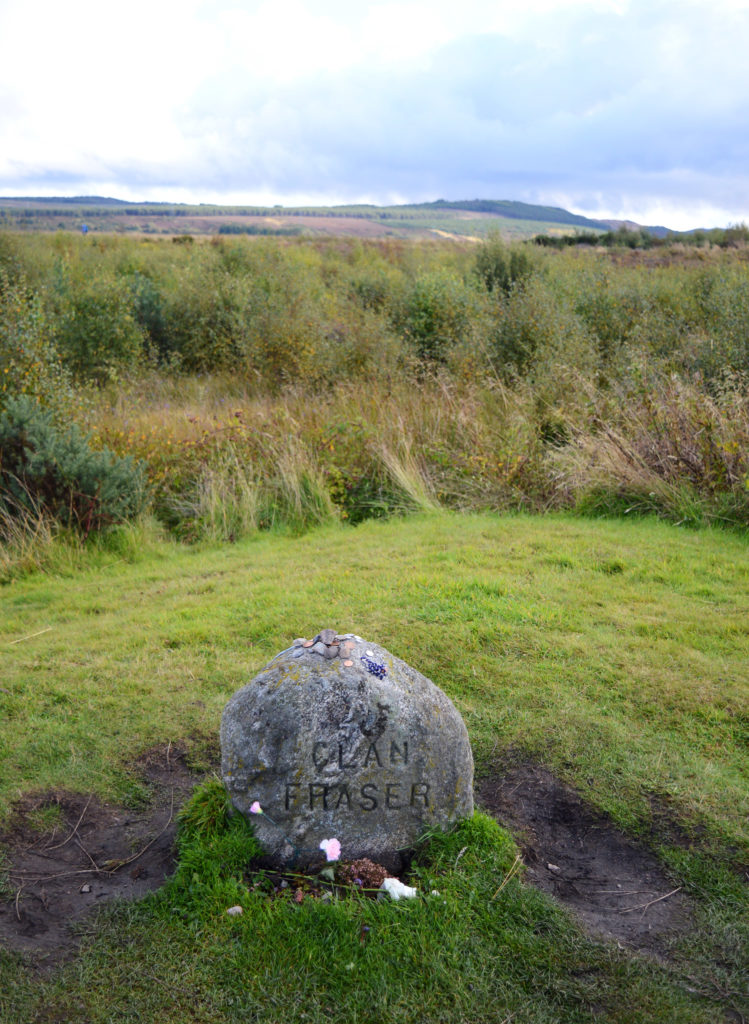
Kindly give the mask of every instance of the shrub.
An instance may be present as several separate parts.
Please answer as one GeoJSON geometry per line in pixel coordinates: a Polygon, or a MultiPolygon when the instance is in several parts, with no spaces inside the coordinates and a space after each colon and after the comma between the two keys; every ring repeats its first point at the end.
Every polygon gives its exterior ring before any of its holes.
{"type": "Polygon", "coordinates": [[[543,376],[548,377],[559,373],[559,366],[574,366],[582,370],[591,370],[597,359],[589,331],[581,320],[541,277],[535,277],[521,288],[516,288],[497,305],[495,329],[490,344],[492,361],[498,372],[519,374],[532,373],[535,377],[543,370],[543,376]]]}
{"type": "Polygon", "coordinates": [[[54,339],[54,333],[39,297],[28,289],[22,279],[11,280],[4,269],[0,266],[0,411],[11,397],[27,393],[44,405],[68,413],[74,400],[69,375],[62,365],[54,339]]]}
{"type": "Polygon", "coordinates": [[[626,357],[628,340],[635,326],[642,318],[646,305],[646,298],[637,280],[632,281],[630,275],[612,275],[608,267],[604,266],[600,271],[581,281],[575,300],[575,312],[595,336],[603,363],[610,363],[623,353],[626,357]]]}
{"type": "Polygon", "coordinates": [[[367,267],[364,271],[357,269],[351,276],[349,287],[351,297],[365,309],[377,311],[387,308],[394,288],[392,277],[384,268],[378,267],[374,269],[367,267]]]}
{"type": "Polygon", "coordinates": [[[690,524],[718,522],[744,527],[749,526],[749,398],[744,380],[726,376],[713,397],[705,393],[698,378],[691,381],[656,374],[592,397],[594,404],[590,424],[576,432],[573,442],[555,454],[559,482],[582,512],[653,513],[690,524]]]}
{"type": "Polygon", "coordinates": [[[328,322],[328,298],[316,272],[304,263],[305,253],[259,242],[253,246],[221,243],[196,251],[187,266],[182,266],[174,288],[168,293],[165,311],[170,346],[179,354],[184,370],[203,372],[227,367],[243,373],[252,383],[260,383],[274,392],[286,383],[326,379],[336,372],[329,351],[335,347],[336,327],[328,322]]]}
{"type": "Polygon", "coordinates": [[[326,381],[335,375],[335,368],[330,358],[329,327],[326,314],[326,293],[313,268],[304,265],[298,253],[269,250],[258,253],[258,263],[248,285],[246,358],[248,363],[260,376],[264,385],[272,391],[287,383],[326,381]]]}
{"type": "Polygon", "coordinates": [[[56,426],[52,414],[25,394],[9,400],[0,418],[0,507],[9,515],[44,512],[65,525],[78,528],[85,534],[133,517],[142,509],[145,498],[144,467],[128,457],[119,458],[109,451],[92,451],[86,437],[75,424],[63,430],[56,426]]]}
{"type": "Polygon", "coordinates": [[[419,274],[406,293],[399,308],[395,314],[395,326],[413,347],[419,358],[436,362],[445,362],[449,351],[470,336],[475,303],[468,287],[454,274],[441,270],[419,274]]]}
{"type": "Polygon", "coordinates": [[[137,322],[148,338],[152,354],[158,357],[159,361],[168,361],[171,351],[171,340],[169,336],[164,299],[159,288],[149,276],[137,270],[133,273],[130,283],[133,313],[137,322]]]}
{"type": "Polygon", "coordinates": [[[499,233],[494,231],[477,249],[475,260],[475,268],[479,277],[489,292],[495,291],[509,293],[515,285],[530,276],[535,266],[534,260],[528,249],[517,246],[510,247],[506,246],[499,233]]]}
{"type": "Polygon", "coordinates": [[[189,262],[181,266],[174,288],[167,294],[163,309],[166,324],[161,351],[172,350],[177,352],[185,369],[199,372],[237,366],[247,346],[246,333],[247,289],[242,279],[234,276],[226,269],[217,265],[214,252],[197,251],[189,262]]]}
{"type": "Polygon", "coordinates": [[[63,285],[59,322],[59,334],[60,348],[67,364],[78,378],[104,381],[120,368],[133,367],[143,353],[144,331],[135,318],[131,293],[126,281],[100,275],[84,283],[63,285]]]}
{"type": "Polygon", "coordinates": [[[749,372],[749,269],[743,264],[727,264],[702,273],[696,284],[696,289],[704,334],[703,343],[697,347],[695,360],[696,368],[706,376],[711,377],[719,376],[725,368],[745,373],[749,372]]]}

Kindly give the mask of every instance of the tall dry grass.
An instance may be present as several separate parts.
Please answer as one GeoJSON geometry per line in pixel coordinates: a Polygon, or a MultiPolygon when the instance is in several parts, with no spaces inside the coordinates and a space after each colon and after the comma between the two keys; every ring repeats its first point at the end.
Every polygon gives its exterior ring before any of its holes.
{"type": "Polygon", "coordinates": [[[40,568],[47,562],[60,529],[58,524],[40,508],[26,508],[17,504],[13,506],[8,499],[4,504],[0,502],[0,583],[8,582],[12,578],[40,568]]]}
{"type": "Polygon", "coordinates": [[[495,510],[577,508],[582,511],[620,512],[650,511],[682,522],[722,521],[749,526],[749,399],[744,381],[734,376],[709,393],[701,381],[659,372],[636,375],[614,388],[568,369],[560,368],[555,383],[460,380],[447,372],[392,381],[347,381],[323,391],[288,390],[278,396],[252,396],[215,378],[185,378],[183,382],[118,389],[114,403],[101,402],[91,413],[101,443],[148,461],[156,513],[183,537],[229,539],[258,529],[285,524],[297,529],[339,518],[353,522],[372,516],[439,508],[495,510]]]}
{"type": "Polygon", "coordinates": [[[553,460],[559,472],[560,500],[584,510],[634,513],[653,512],[673,520],[690,523],[720,522],[749,526],[749,394],[744,380],[730,376],[711,394],[698,381],[689,381],[674,375],[663,375],[613,394],[591,390],[592,418],[558,449],[553,460]]]}
{"type": "Polygon", "coordinates": [[[534,396],[525,388],[512,389],[496,381],[482,386],[443,375],[390,382],[342,382],[338,387],[315,393],[300,388],[275,397],[222,392],[216,381],[186,379],[182,393],[139,385],[118,391],[114,402],[93,408],[91,424],[100,443],[148,461],[156,511],[170,524],[190,536],[229,536],[284,522],[299,528],[338,517],[355,522],[370,516],[441,507],[470,508],[544,507],[548,499],[541,463],[545,449],[535,421],[534,396]]]}
{"type": "MultiPolygon", "coordinates": [[[[710,393],[699,380],[661,373],[634,375],[625,386],[606,387],[571,371],[563,372],[551,391],[543,383],[459,380],[447,373],[390,382],[346,382],[317,394],[300,388],[275,397],[248,395],[236,381],[219,377],[143,378],[91,396],[86,408],[98,443],[147,461],[150,483],[150,511],[182,540],[232,541],[258,530],[283,527],[297,532],[321,523],[447,508],[458,510],[572,509],[591,514],[655,514],[679,523],[749,526],[749,390],[742,378],[732,377],[710,393]]],[[[37,569],[72,564],[80,554],[80,542],[65,536],[45,515],[18,515],[6,507],[0,514],[0,581],[37,569]]]]}

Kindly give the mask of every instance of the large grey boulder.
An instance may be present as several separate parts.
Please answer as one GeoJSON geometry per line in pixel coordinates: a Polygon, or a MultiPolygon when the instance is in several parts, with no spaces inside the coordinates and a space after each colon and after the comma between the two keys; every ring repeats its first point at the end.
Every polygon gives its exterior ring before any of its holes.
{"type": "Polygon", "coordinates": [[[297,640],[229,700],[222,717],[221,736],[223,779],[235,808],[252,819],[257,838],[275,866],[310,867],[325,858],[318,845],[323,839],[338,838],[344,860],[367,856],[395,869],[402,865],[402,855],[428,827],[445,827],[473,812],[473,760],[466,728],[452,702],[430,680],[380,646],[355,636],[325,629],[312,640],[297,640]],[[257,802],[264,813],[250,813],[257,802]]]}

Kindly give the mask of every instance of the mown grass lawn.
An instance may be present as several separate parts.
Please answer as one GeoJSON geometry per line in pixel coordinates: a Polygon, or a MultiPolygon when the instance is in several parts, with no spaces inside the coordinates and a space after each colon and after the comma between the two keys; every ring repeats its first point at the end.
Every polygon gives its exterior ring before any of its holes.
{"type": "Polygon", "coordinates": [[[196,762],[216,765],[219,716],[228,697],[294,638],[330,626],[376,640],[431,678],[450,695],[466,720],[480,774],[520,756],[540,760],[629,833],[645,837],[696,905],[697,932],[675,945],[668,964],[654,963],[588,939],[549,899],[514,880],[491,900],[515,854],[504,834],[481,829],[437,842],[425,852],[421,872],[444,898],[405,905],[345,900],[294,907],[253,896],[242,919],[228,920],[213,888],[169,887],[139,904],[115,907],[84,940],[80,957],[53,975],[40,977],[10,953],[0,952],[0,1020],[111,1021],[693,1021],[738,1020],[746,961],[746,866],[749,847],[746,733],[749,668],[749,548],[745,537],[722,531],[687,531],[653,521],[588,521],[574,517],[436,515],[326,529],[298,537],[265,534],[233,546],[198,550],[128,541],[64,576],[35,575],[0,590],[0,821],[22,793],[56,787],[132,802],[147,795],[129,765],[155,742],[187,743],[196,762]],[[358,941],[363,920],[371,929],[367,943],[358,941]],[[464,844],[470,849],[453,870],[454,856],[464,844]]]}

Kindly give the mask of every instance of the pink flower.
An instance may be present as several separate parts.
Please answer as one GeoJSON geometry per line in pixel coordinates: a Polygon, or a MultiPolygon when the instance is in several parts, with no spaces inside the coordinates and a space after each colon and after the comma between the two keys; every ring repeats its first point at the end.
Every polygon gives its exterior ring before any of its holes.
{"type": "Polygon", "coordinates": [[[318,847],[324,851],[328,862],[339,860],[341,853],[341,849],[340,842],[335,838],[322,840],[318,847]]]}
{"type": "Polygon", "coordinates": [[[263,814],[262,808],[257,800],[252,803],[249,809],[250,813],[255,814],[263,814]]]}

